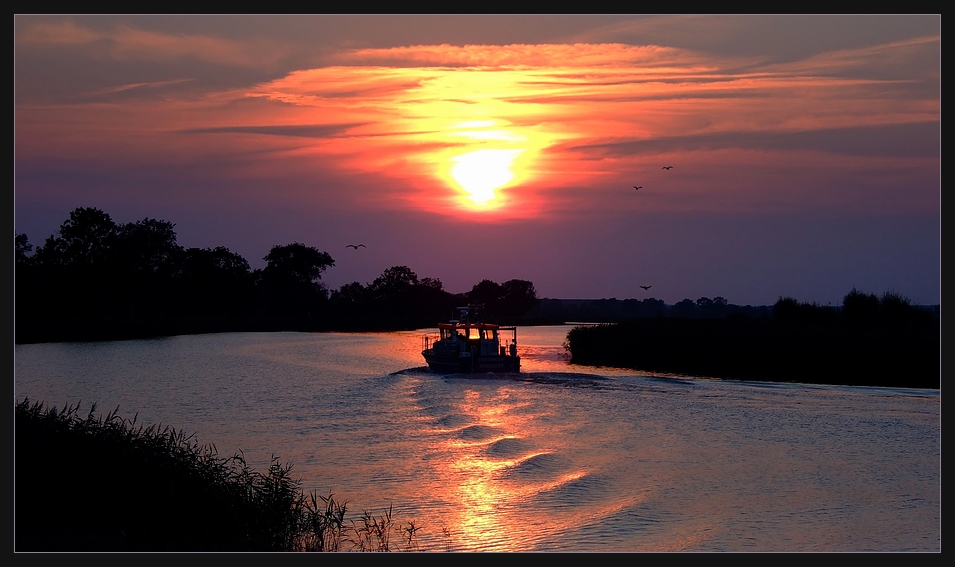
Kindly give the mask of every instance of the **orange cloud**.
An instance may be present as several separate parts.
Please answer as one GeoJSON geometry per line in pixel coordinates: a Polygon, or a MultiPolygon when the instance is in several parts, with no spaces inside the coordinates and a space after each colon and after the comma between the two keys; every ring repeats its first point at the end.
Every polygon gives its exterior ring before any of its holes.
{"type": "MultiPolygon", "coordinates": [[[[729,59],[676,48],[616,44],[418,46],[342,51],[334,65],[294,71],[251,87],[216,91],[174,81],[124,84],[99,90],[95,101],[45,105],[17,102],[17,155],[68,155],[87,163],[122,158],[125,163],[229,163],[241,176],[265,179],[294,172],[302,178],[319,178],[331,167],[343,176],[370,176],[382,180],[373,191],[357,188],[341,196],[322,193],[333,188],[315,187],[315,202],[356,202],[373,207],[408,208],[484,220],[640,207],[644,209],[738,208],[819,203],[831,189],[788,188],[780,171],[806,171],[805,162],[839,163],[861,180],[892,162],[892,147],[855,151],[882,128],[939,124],[940,102],[937,92],[890,75],[876,62],[891,61],[895,68],[938,47],[938,38],[925,38],[862,49],[834,52],[791,63],[763,65],[753,59],[729,59]],[[641,198],[618,201],[619,192],[646,181],[667,191],[641,191],[641,198]],[[662,177],[659,165],[679,161],[681,173],[662,177]],[[713,179],[733,188],[713,193],[713,179]],[[854,160],[819,159],[849,153],[854,160]],[[690,179],[687,164],[698,168],[690,179]],[[758,178],[742,172],[767,172],[758,178]]],[[[113,55],[152,53],[170,58],[189,54],[232,62],[253,50],[249,45],[198,37],[178,37],[115,27],[108,36],[119,42],[113,55]]],[[[93,33],[74,24],[28,25],[17,41],[75,43],[93,42],[93,33]]],[[[918,167],[931,171],[938,156],[921,153],[918,167]]]]}
{"type": "MultiPolygon", "coordinates": [[[[880,96],[892,82],[862,77],[817,74],[804,62],[760,68],[748,62],[722,60],[682,50],[645,46],[576,44],[572,45],[426,46],[355,50],[339,56],[342,65],[299,71],[249,90],[248,96],[299,107],[307,124],[329,120],[364,124],[339,137],[334,144],[315,145],[314,151],[339,154],[345,167],[377,172],[403,179],[413,190],[403,197],[409,206],[454,214],[481,212],[493,216],[538,214],[548,206],[550,192],[602,176],[621,177],[641,168],[656,139],[724,134],[725,149],[733,149],[732,134],[777,133],[937,121],[938,100],[880,96]],[[597,148],[609,143],[647,142],[644,153],[630,157],[602,155],[597,148]],[[459,164],[478,156],[509,156],[467,169],[459,164]],[[468,187],[486,186],[500,180],[500,186],[484,190],[479,200],[468,187]],[[483,173],[482,179],[462,180],[463,170],[483,173]],[[594,151],[569,150],[590,147],[594,151]]],[[[852,67],[853,52],[831,55],[819,69],[852,67]]],[[[883,46],[856,55],[862,60],[876,52],[910,49],[926,41],[883,46]]]]}

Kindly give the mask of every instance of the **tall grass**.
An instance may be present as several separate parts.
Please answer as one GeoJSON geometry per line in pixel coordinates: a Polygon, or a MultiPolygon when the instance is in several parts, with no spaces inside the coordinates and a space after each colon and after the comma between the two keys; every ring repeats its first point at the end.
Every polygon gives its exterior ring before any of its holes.
{"type": "Polygon", "coordinates": [[[291,474],[291,464],[282,464],[274,455],[266,474],[251,469],[240,452],[228,458],[219,457],[214,444],[200,445],[192,434],[188,436],[169,426],[145,426],[118,416],[117,409],[97,418],[95,403],[84,418],[78,412],[79,405],[45,409],[42,403],[26,399],[15,404],[15,551],[245,551],[268,552],[295,551],[417,551],[417,525],[395,521],[390,507],[379,517],[366,512],[357,520],[346,521],[347,503],[312,492],[306,495],[291,474]]]}

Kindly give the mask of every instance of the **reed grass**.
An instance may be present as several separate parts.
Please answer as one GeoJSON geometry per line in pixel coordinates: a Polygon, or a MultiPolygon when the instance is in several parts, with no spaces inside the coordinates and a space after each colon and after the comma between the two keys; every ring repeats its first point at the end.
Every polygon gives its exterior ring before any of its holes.
{"type": "Polygon", "coordinates": [[[292,467],[274,458],[264,474],[250,468],[241,453],[225,458],[219,456],[214,444],[200,445],[195,438],[169,426],[145,426],[119,416],[118,409],[97,418],[95,403],[84,418],[79,413],[79,405],[45,408],[43,404],[26,399],[15,404],[15,551],[204,552],[256,552],[419,551],[417,535],[420,528],[412,522],[396,522],[391,506],[378,516],[365,511],[359,519],[347,521],[347,502],[313,492],[306,495],[292,475],[292,467]]]}

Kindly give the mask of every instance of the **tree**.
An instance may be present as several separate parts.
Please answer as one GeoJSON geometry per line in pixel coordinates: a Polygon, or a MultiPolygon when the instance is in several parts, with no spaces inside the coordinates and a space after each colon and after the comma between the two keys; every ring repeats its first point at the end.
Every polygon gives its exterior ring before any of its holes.
{"type": "Polygon", "coordinates": [[[915,312],[909,299],[895,292],[885,292],[882,297],[880,303],[880,312],[883,322],[891,326],[898,326],[904,324],[910,320],[915,312]]]}
{"type": "Polygon", "coordinates": [[[275,245],[263,259],[268,263],[262,273],[263,279],[267,282],[284,286],[290,285],[315,286],[327,268],[334,267],[335,263],[331,256],[326,252],[321,252],[315,248],[297,242],[283,246],[275,245]]]}
{"type": "Polygon", "coordinates": [[[780,297],[773,306],[773,316],[777,321],[784,322],[791,322],[796,320],[799,316],[800,302],[794,298],[790,297],[780,297]]]}
{"type": "Polygon", "coordinates": [[[219,247],[213,248],[190,248],[185,251],[182,264],[182,274],[190,277],[203,279],[238,278],[250,277],[251,271],[249,264],[241,255],[231,252],[227,247],[219,247]]]}
{"type": "Polygon", "coordinates": [[[170,314],[176,302],[174,281],[183,250],[177,243],[173,223],[149,218],[139,221],[117,225],[108,239],[108,248],[103,260],[97,265],[95,278],[104,278],[99,288],[108,296],[104,298],[104,308],[126,316],[147,317],[170,314]]]}
{"type": "Polygon", "coordinates": [[[51,235],[37,252],[38,260],[47,265],[70,266],[99,264],[108,257],[117,227],[108,214],[97,208],[78,208],[70,213],[70,218],[61,225],[57,234],[51,235]]]}
{"type": "Polygon", "coordinates": [[[342,285],[338,290],[331,292],[331,301],[348,305],[359,305],[365,302],[368,294],[366,288],[360,283],[356,281],[351,283],[342,285]]]}
{"type": "Polygon", "coordinates": [[[874,323],[878,319],[879,303],[879,298],[874,294],[866,294],[853,288],[843,299],[843,315],[846,320],[851,323],[861,325],[866,325],[874,323]]]}
{"type": "Polygon", "coordinates": [[[321,277],[327,268],[334,266],[334,259],[326,252],[296,242],[282,246],[274,246],[264,258],[268,264],[259,274],[259,285],[266,311],[281,318],[286,328],[303,324],[311,325],[315,322],[303,323],[307,319],[317,316],[328,298],[326,288],[320,282],[321,277]]]}
{"type": "Polygon", "coordinates": [[[537,304],[538,299],[534,285],[532,282],[525,280],[514,279],[504,282],[501,286],[502,296],[502,314],[507,316],[516,317],[521,317],[537,304]]]}
{"type": "Polygon", "coordinates": [[[31,258],[29,254],[33,251],[33,245],[29,243],[27,235],[23,233],[15,235],[15,251],[16,265],[19,266],[27,264],[31,258]]]}
{"type": "Polygon", "coordinates": [[[671,311],[674,316],[681,317],[695,317],[697,310],[696,303],[687,298],[678,302],[672,306],[671,311]]]}
{"type": "Polygon", "coordinates": [[[15,322],[18,315],[21,320],[30,318],[35,312],[37,305],[37,299],[43,295],[37,276],[37,268],[33,258],[30,254],[33,249],[26,234],[15,234],[15,247],[14,296],[15,322]]]}
{"type": "Polygon", "coordinates": [[[396,266],[387,269],[377,278],[373,281],[369,288],[374,298],[393,298],[405,292],[419,283],[417,276],[411,269],[406,266],[396,266]]]}
{"type": "Polygon", "coordinates": [[[485,279],[473,286],[471,291],[467,293],[467,302],[473,304],[484,304],[491,314],[494,315],[499,303],[503,296],[503,291],[500,285],[488,279],[485,279]]]}
{"type": "Polygon", "coordinates": [[[114,235],[113,258],[120,268],[126,271],[144,274],[172,273],[179,261],[183,250],[177,243],[177,236],[174,230],[174,223],[146,218],[141,221],[123,224],[117,227],[114,235]]]}
{"type": "Polygon", "coordinates": [[[213,248],[190,248],[184,251],[179,274],[181,306],[184,312],[191,315],[200,314],[227,316],[251,310],[254,299],[254,289],[251,270],[247,261],[241,256],[224,247],[213,248]]]}
{"type": "Polygon", "coordinates": [[[113,278],[110,273],[110,265],[117,227],[108,214],[96,208],[76,208],[55,234],[48,237],[43,246],[38,248],[32,258],[35,264],[38,289],[32,292],[38,300],[34,306],[37,314],[45,313],[57,316],[68,315],[103,316],[114,312],[117,303],[113,278]]]}

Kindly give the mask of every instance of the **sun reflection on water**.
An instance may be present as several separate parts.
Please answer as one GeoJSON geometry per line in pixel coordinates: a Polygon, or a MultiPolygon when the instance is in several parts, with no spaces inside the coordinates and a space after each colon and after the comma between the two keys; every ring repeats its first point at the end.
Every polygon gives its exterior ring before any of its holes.
{"type": "Polygon", "coordinates": [[[468,535],[467,548],[505,551],[527,549],[527,541],[533,538],[532,528],[521,510],[527,508],[537,494],[582,477],[584,472],[563,473],[554,478],[545,471],[534,471],[516,478],[511,473],[538,457],[549,455],[551,451],[535,442],[524,442],[530,437],[538,437],[535,416],[525,412],[531,402],[522,398],[527,395],[508,385],[494,389],[468,389],[454,412],[465,417],[466,426],[457,429],[436,449],[449,457],[441,462],[442,470],[437,471],[438,478],[456,479],[447,485],[443,499],[452,503],[453,517],[448,518],[452,532],[468,535]]]}

